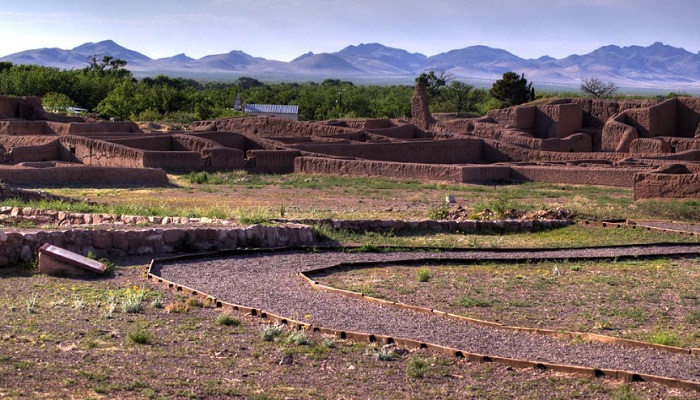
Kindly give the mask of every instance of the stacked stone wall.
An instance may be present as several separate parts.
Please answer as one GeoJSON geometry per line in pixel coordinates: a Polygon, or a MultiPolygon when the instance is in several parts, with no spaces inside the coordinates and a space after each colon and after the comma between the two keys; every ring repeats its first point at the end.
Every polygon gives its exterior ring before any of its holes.
{"type": "Polygon", "coordinates": [[[307,226],[291,224],[276,227],[255,225],[245,228],[241,227],[229,228],[209,228],[205,227],[187,228],[132,229],[126,230],[102,229],[82,230],[78,229],[31,232],[0,232],[0,267],[4,267],[22,262],[30,262],[35,258],[39,248],[46,243],[84,255],[92,253],[99,257],[114,257],[130,255],[143,255],[181,251],[208,251],[246,247],[267,247],[313,245],[315,240],[312,228],[307,226]]]}

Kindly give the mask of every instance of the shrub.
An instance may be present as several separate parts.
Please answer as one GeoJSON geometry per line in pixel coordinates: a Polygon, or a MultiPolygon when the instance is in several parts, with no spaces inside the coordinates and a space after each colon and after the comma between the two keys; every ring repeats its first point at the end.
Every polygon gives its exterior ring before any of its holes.
{"type": "Polygon", "coordinates": [[[418,282],[428,282],[431,278],[431,273],[430,269],[426,267],[423,267],[418,270],[417,274],[417,278],[418,282]]]}
{"type": "Polygon", "coordinates": [[[282,332],[282,327],[277,324],[267,324],[261,329],[260,338],[264,341],[272,341],[276,339],[282,332]]]}
{"type": "Polygon", "coordinates": [[[216,323],[217,325],[228,326],[237,326],[241,325],[241,323],[240,319],[232,316],[228,313],[224,313],[220,314],[216,319],[216,323]]]}
{"type": "Polygon", "coordinates": [[[428,213],[428,218],[434,220],[442,220],[446,219],[449,214],[449,206],[445,203],[433,206],[429,208],[428,213]]]}
{"type": "Polygon", "coordinates": [[[126,339],[127,344],[131,345],[135,344],[144,345],[153,343],[153,337],[145,328],[140,326],[127,332],[126,339]]]}
{"type": "Polygon", "coordinates": [[[426,360],[420,357],[416,357],[409,360],[406,368],[406,373],[409,377],[418,379],[424,377],[428,370],[430,363],[426,360]]]}
{"type": "Polygon", "coordinates": [[[144,291],[138,288],[138,286],[134,286],[134,289],[130,288],[125,291],[124,298],[122,301],[122,310],[126,313],[139,313],[143,311],[143,303],[144,291]]]}
{"type": "Polygon", "coordinates": [[[203,184],[208,182],[209,181],[209,177],[208,173],[204,171],[196,172],[192,171],[188,176],[187,174],[187,181],[192,184],[203,184]]]}
{"type": "Polygon", "coordinates": [[[663,345],[670,346],[677,346],[680,344],[680,340],[678,336],[674,333],[666,329],[658,328],[648,335],[647,340],[650,343],[663,345]]]}
{"type": "Polygon", "coordinates": [[[294,331],[290,332],[290,333],[286,340],[287,343],[293,343],[299,345],[309,345],[310,341],[307,336],[305,331],[303,330],[297,330],[299,331],[294,331]]]}
{"type": "Polygon", "coordinates": [[[378,360],[383,361],[391,361],[396,359],[400,356],[399,355],[393,348],[383,348],[375,351],[375,356],[378,360]]]}

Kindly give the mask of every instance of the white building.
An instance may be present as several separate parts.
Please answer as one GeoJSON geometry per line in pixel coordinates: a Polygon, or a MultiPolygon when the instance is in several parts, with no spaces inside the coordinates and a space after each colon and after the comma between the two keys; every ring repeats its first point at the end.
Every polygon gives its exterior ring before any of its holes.
{"type": "Polygon", "coordinates": [[[243,111],[252,116],[269,116],[294,120],[298,120],[299,114],[299,107],[296,105],[282,105],[260,104],[245,104],[243,111]]]}

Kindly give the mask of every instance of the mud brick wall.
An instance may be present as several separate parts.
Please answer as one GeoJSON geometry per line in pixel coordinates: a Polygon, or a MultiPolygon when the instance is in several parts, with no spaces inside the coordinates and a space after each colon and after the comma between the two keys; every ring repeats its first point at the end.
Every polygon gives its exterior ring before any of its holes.
{"type": "Polygon", "coordinates": [[[155,152],[147,151],[143,153],[143,168],[158,168],[168,170],[188,171],[205,169],[202,157],[199,153],[191,151],[183,151],[155,152]]]}
{"type": "Polygon", "coordinates": [[[700,138],[700,117],[700,98],[680,97],[682,98],[678,98],[678,111],[677,136],[680,137],[691,138],[693,137],[700,138]]]}
{"type": "Polygon", "coordinates": [[[383,129],[367,129],[368,132],[392,138],[399,139],[409,139],[426,138],[430,136],[423,131],[419,129],[414,125],[410,124],[407,124],[399,126],[383,129]]]}
{"type": "Polygon", "coordinates": [[[636,128],[626,123],[627,119],[626,115],[622,114],[612,120],[608,121],[603,128],[601,140],[601,150],[605,151],[628,152],[632,141],[640,137],[636,128]]]}
{"type": "Polygon", "coordinates": [[[247,152],[245,164],[248,169],[253,172],[272,173],[287,173],[294,172],[294,161],[297,157],[301,156],[301,152],[296,150],[252,150],[247,152]]]}
{"type": "Polygon", "coordinates": [[[0,121],[0,135],[43,135],[48,133],[52,133],[48,127],[46,121],[35,121],[13,120],[11,121],[0,121]]]}
{"type": "Polygon", "coordinates": [[[113,133],[137,133],[141,132],[137,124],[133,122],[127,121],[115,122],[102,121],[98,122],[73,122],[69,123],[57,122],[47,122],[49,130],[53,133],[61,135],[78,135],[102,133],[108,132],[113,133]]]}
{"type": "Polygon", "coordinates": [[[575,98],[570,101],[576,104],[580,104],[582,109],[583,115],[582,122],[584,127],[602,128],[609,119],[617,115],[621,112],[628,109],[636,108],[651,107],[659,102],[651,100],[633,101],[621,101],[602,99],[593,99],[575,98]]]}
{"type": "Polygon", "coordinates": [[[294,172],[313,174],[329,174],[359,176],[385,176],[401,178],[458,182],[462,182],[462,167],[458,166],[403,163],[357,160],[346,160],[316,157],[297,157],[294,161],[294,172]]]}
{"type": "Polygon", "coordinates": [[[664,136],[677,136],[678,134],[677,126],[678,118],[678,107],[679,103],[677,99],[670,99],[649,108],[649,126],[648,137],[664,136]]]}
{"type": "Polygon", "coordinates": [[[635,173],[640,171],[640,169],[625,168],[616,168],[610,167],[606,168],[584,167],[578,167],[558,165],[546,166],[534,166],[512,165],[513,175],[514,179],[527,181],[570,184],[611,186],[618,187],[633,187],[635,173]]]}
{"type": "Polygon", "coordinates": [[[33,168],[0,168],[0,179],[4,182],[15,185],[35,185],[90,184],[121,185],[168,185],[167,173],[158,169],[145,169],[81,166],[67,167],[61,167],[33,168]]]}
{"type": "Polygon", "coordinates": [[[122,138],[116,139],[104,139],[108,142],[123,145],[131,148],[149,151],[168,151],[172,150],[172,141],[170,136],[148,136],[144,135],[137,137],[122,138]]]}
{"type": "Polygon", "coordinates": [[[628,151],[633,154],[649,154],[672,153],[673,149],[670,143],[663,139],[659,138],[640,138],[633,140],[628,151]]]}
{"type": "Polygon", "coordinates": [[[534,133],[536,125],[536,106],[522,106],[518,107],[514,107],[505,109],[490,110],[486,115],[498,123],[506,126],[511,127],[531,133],[534,133]]]}
{"type": "Polygon", "coordinates": [[[679,175],[669,174],[647,173],[637,173],[634,177],[634,199],[665,198],[700,198],[700,174],[687,174],[679,175]]]}
{"type": "Polygon", "coordinates": [[[201,168],[212,171],[221,170],[243,169],[245,165],[244,154],[241,150],[221,147],[203,149],[200,153],[201,159],[200,157],[201,168]]]}
{"type": "Polygon", "coordinates": [[[512,179],[512,168],[509,166],[485,165],[472,165],[462,167],[462,175],[461,182],[466,183],[481,184],[485,183],[506,181],[512,179]]]}
{"type": "Polygon", "coordinates": [[[47,114],[42,107],[40,98],[31,96],[24,97],[6,96],[0,96],[0,119],[11,119],[15,118],[27,120],[37,120],[46,119],[45,116],[47,114]]]}
{"type": "Polygon", "coordinates": [[[5,160],[11,163],[17,163],[39,161],[51,161],[60,159],[60,144],[58,138],[52,141],[44,144],[40,144],[32,146],[18,146],[12,147],[10,151],[5,154],[5,160]]]}
{"type": "Polygon", "coordinates": [[[298,144],[291,147],[304,151],[335,156],[360,158],[369,160],[429,164],[444,164],[477,163],[482,162],[482,141],[478,139],[464,138],[466,139],[455,139],[419,142],[368,144],[343,145],[339,144],[298,144]]]}
{"type": "Polygon", "coordinates": [[[544,151],[542,150],[530,149],[499,141],[484,139],[483,153],[485,162],[502,162],[513,161],[536,162],[566,162],[588,160],[596,160],[613,162],[621,160],[629,156],[627,154],[615,153],[600,153],[592,152],[588,153],[544,151]]]}
{"type": "Polygon", "coordinates": [[[692,150],[700,150],[700,138],[696,139],[680,138],[663,138],[670,143],[675,152],[678,153],[687,151],[692,150]]]}
{"type": "Polygon", "coordinates": [[[246,146],[246,137],[237,133],[231,132],[195,132],[197,133],[187,132],[188,135],[210,140],[215,142],[222,146],[235,149],[238,149],[245,152],[248,148],[246,146]]]}
{"type": "Polygon", "coordinates": [[[342,133],[350,133],[355,131],[356,129],[337,126],[333,126],[323,123],[301,122],[271,117],[246,117],[244,118],[233,118],[214,121],[202,121],[191,123],[191,128],[196,131],[222,131],[253,135],[263,134],[271,136],[324,136],[342,133]]]}
{"type": "Polygon", "coordinates": [[[571,103],[565,104],[537,106],[535,113],[535,136],[539,138],[564,138],[575,133],[578,130],[582,128],[582,120],[583,114],[580,104],[571,103]]]}
{"type": "Polygon", "coordinates": [[[255,225],[248,227],[222,228],[173,228],[116,230],[112,229],[39,231],[34,233],[0,232],[0,267],[4,267],[22,262],[30,262],[36,257],[39,247],[47,243],[81,254],[86,255],[91,252],[99,257],[111,257],[131,255],[143,255],[159,253],[169,253],[175,251],[210,251],[222,249],[233,249],[241,247],[266,247],[311,245],[316,244],[312,227],[295,224],[286,224],[276,227],[255,225]]]}
{"type": "Polygon", "coordinates": [[[85,138],[77,136],[61,136],[60,141],[61,145],[60,154],[60,160],[78,162],[87,165],[110,167],[146,168],[144,160],[144,151],[121,145],[99,140],[85,138]]]}
{"type": "Polygon", "coordinates": [[[542,140],[539,149],[544,151],[563,152],[592,152],[593,150],[592,138],[588,135],[584,133],[576,133],[561,139],[555,138],[542,140]]]}

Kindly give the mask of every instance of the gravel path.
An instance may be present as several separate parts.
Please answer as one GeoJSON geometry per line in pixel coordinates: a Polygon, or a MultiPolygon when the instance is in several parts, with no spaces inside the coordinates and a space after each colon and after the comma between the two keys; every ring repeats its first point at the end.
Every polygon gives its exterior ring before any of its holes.
{"type": "Polygon", "coordinates": [[[258,253],[231,257],[173,262],[155,267],[153,273],[165,279],[210,294],[221,300],[300,320],[309,315],[308,322],[315,325],[340,330],[362,332],[411,339],[455,348],[468,352],[533,361],[629,371],[700,382],[700,356],[674,353],[594,342],[574,343],[568,340],[478,326],[461,321],[429,314],[387,307],[330,293],[317,292],[300,279],[297,272],[344,263],[361,262],[401,262],[418,258],[479,260],[494,259],[567,259],[587,257],[614,257],[674,254],[700,254],[700,245],[657,246],[653,245],[567,250],[488,251],[385,253],[298,252],[258,253]]]}
{"type": "Polygon", "coordinates": [[[654,228],[667,229],[676,231],[691,232],[700,233],[700,224],[696,223],[671,222],[661,221],[634,221],[639,226],[645,226],[654,228]]]}

